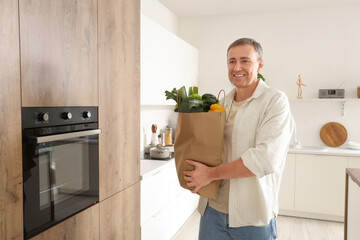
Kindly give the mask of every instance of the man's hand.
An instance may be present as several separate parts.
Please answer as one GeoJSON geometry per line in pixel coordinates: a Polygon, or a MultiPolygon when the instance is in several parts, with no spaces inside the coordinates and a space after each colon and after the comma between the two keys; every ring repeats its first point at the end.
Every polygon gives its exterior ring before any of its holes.
{"type": "Polygon", "coordinates": [[[212,181],[210,173],[211,167],[209,167],[201,163],[190,160],[186,160],[186,163],[195,167],[196,168],[192,171],[184,171],[184,178],[187,183],[187,186],[192,189],[192,193],[197,193],[201,187],[205,186],[208,184],[212,181]]]}

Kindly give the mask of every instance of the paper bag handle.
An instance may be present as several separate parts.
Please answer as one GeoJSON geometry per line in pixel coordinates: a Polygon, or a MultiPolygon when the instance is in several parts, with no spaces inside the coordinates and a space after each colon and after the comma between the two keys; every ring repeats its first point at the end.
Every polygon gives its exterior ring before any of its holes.
{"type": "Polygon", "coordinates": [[[225,105],[225,100],[226,94],[224,89],[223,89],[219,91],[218,96],[219,102],[220,100],[220,95],[222,91],[224,94],[224,101],[223,106],[224,104],[223,108],[225,105]]]}

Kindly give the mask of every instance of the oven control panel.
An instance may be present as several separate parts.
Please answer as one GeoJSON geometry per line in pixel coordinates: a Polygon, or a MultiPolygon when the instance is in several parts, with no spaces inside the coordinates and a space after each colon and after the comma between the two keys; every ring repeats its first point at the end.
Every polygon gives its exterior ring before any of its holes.
{"type": "Polygon", "coordinates": [[[28,128],[52,126],[57,126],[75,124],[89,123],[98,122],[98,107],[22,107],[22,125],[23,129],[28,128]]]}

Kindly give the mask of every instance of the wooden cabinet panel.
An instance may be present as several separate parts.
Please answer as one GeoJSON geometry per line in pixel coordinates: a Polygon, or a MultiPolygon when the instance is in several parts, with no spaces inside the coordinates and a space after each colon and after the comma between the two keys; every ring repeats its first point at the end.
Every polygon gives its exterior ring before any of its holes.
{"type": "Polygon", "coordinates": [[[23,231],[22,202],[23,198],[22,191],[22,172],[21,139],[21,112],[20,89],[20,68],[18,18],[18,1],[8,0],[0,0],[0,239],[23,239],[23,231]]]}
{"type": "Polygon", "coordinates": [[[344,221],[347,221],[346,228],[347,234],[347,238],[344,239],[347,240],[354,240],[359,239],[360,233],[359,222],[360,224],[360,204],[359,206],[360,198],[360,187],[357,183],[353,181],[351,177],[349,175],[348,186],[348,200],[347,219],[344,221]]]}
{"type": "Polygon", "coordinates": [[[21,109],[20,86],[20,61],[19,48],[18,15],[18,5],[17,1],[9,0],[1,0],[0,3],[0,131],[4,129],[15,128],[21,127],[21,109]]]}
{"type": "Polygon", "coordinates": [[[140,129],[140,101],[139,52],[140,44],[139,40],[140,16],[140,4],[139,0],[109,0],[107,1],[99,1],[98,5],[99,63],[99,123],[100,127],[103,131],[99,138],[100,164],[99,168],[100,180],[100,199],[102,200],[135,183],[140,181],[140,129]]]}
{"type": "Polygon", "coordinates": [[[23,211],[22,176],[21,135],[20,124],[18,128],[1,129],[0,132],[0,239],[23,239],[23,211]]]}
{"type": "Polygon", "coordinates": [[[50,239],[55,240],[78,240],[82,239],[91,240],[99,240],[99,203],[93,206],[60,223],[44,232],[30,239],[33,240],[46,240],[50,239]]]}
{"type": "Polygon", "coordinates": [[[32,106],[98,106],[97,56],[97,0],[70,1],[48,0],[22,0],[19,7],[20,11],[21,59],[22,105],[27,107],[32,106]]]}
{"type": "Polygon", "coordinates": [[[140,240],[140,183],[138,183],[116,194],[101,202],[100,203],[100,240],[126,240],[130,239],[135,240],[140,240]]]}

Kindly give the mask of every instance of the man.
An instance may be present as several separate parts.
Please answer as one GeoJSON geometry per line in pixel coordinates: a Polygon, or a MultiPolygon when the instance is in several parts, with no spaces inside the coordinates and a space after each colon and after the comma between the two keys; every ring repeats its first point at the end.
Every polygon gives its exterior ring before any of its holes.
{"type": "Polygon", "coordinates": [[[229,46],[227,56],[228,78],[235,87],[222,101],[226,111],[226,122],[224,134],[224,141],[223,164],[216,167],[210,167],[194,161],[187,160],[188,164],[195,166],[194,171],[185,171],[184,176],[188,186],[193,188],[193,192],[197,192],[200,188],[215,180],[221,180],[217,198],[213,199],[200,198],[198,210],[201,214],[199,240],[220,240],[233,239],[256,240],[268,240],[277,238],[276,225],[276,217],[278,213],[278,194],[289,142],[293,131],[294,123],[290,110],[288,100],[285,94],[269,87],[261,80],[256,77],[264,65],[261,45],[252,39],[244,38],[235,41],[229,46]]]}

